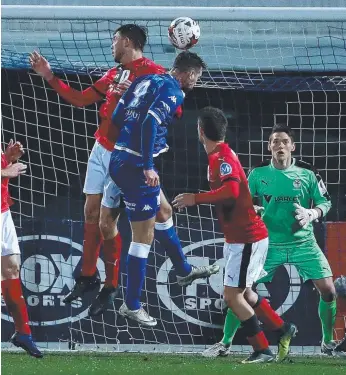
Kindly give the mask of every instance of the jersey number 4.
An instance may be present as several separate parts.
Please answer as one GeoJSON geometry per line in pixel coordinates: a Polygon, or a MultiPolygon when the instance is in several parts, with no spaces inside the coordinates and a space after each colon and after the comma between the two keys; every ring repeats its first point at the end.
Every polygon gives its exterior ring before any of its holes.
{"type": "Polygon", "coordinates": [[[129,106],[132,107],[137,107],[142,97],[145,96],[150,85],[150,81],[149,80],[145,80],[137,84],[133,92],[134,97],[131,102],[129,106]]]}

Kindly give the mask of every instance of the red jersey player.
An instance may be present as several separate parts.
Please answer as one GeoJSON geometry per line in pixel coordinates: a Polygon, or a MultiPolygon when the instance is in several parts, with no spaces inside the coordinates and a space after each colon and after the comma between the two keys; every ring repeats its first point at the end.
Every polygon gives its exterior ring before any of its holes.
{"type": "Polygon", "coordinates": [[[103,288],[89,309],[89,315],[98,315],[105,311],[108,304],[112,303],[118,293],[118,277],[120,260],[121,244],[120,235],[117,230],[117,222],[119,215],[120,191],[111,179],[108,172],[110,156],[117,138],[118,128],[111,124],[111,117],[116,106],[123,93],[136,77],[148,74],[160,74],[165,72],[163,67],[142,56],[144,46],[147,38],[143,27],[133,24],[126,24],[121,26],[115,31],[112,44],[112,52],[115,62],[120,63],[117,67],[112,68],[92,86],[81,92],[68,86],[54,75],[47,60],[36,52],[30,54],[30,62],[33,69],[40,75],[68,102],[79,107],[85,106],[106,99],[100,110],[101,123],[95,134],[96,142],[89,158],[85,183],[83,191],[86,195],[85,211],[84,244],[82,260],[82,272],[71,292],[65,297],[64,302],[69,303],[84,295],[85,292],[99,288],[100,283],[96,270],[96,265],[102,240],[105,264],[106,280],[103,288]]]}
{"type": "Polygon", "coordinates": [[[11,140],[6,149],[5,152],[1,152],[1,220],[2,224],[1,243],[1,275],[2,279],[1,284],[3,297],[9,313],[12,317],[14,321],[16,331],[10,340],[15,346],[23,348],[31,355],[38,358],[42,357],[42,353],[38,349],[32,338],[29,323],[27,308],[22,293],[21,281],[19,277],[20,259],[20,250],[17,236],[10,210],[11,200],[9,194],[9,189],[8,184],[10,178],[14,178],[26,172],[27,165],[20,163],[15,163],[24,153],[22,145],[18,142],[15,143],[11,140]]]}
{"type": "Polygon", "coordinates": [[[230,147],[224,142],[227,128],[227,119],[221,110],[208,106],[201,111],[198,120],[198,130],[199,138],[207,153],[209,161],[208,178],[211,191],[197,194],[180,194],[173,201],[173,206],[179,209],[190,206],[207,203],[215,204],[218,219],[225,237],[224,252],[225,265],[224,284],[224,298],[228,306],[241,322],[245,334],[249,342],[253,347],[254,353],[249,357],[242,363],[269,362],[274,359],[267,340],[257,320],[257,316],[267,323],[276,323],[271,325],[284,332],[286,325],[283,321],[272,309],[266,300],[259,297],[251,288],[262,272],[268,249],[268,232],[263,222],[254,209],[245,173],[236,155],[230,147]]]}

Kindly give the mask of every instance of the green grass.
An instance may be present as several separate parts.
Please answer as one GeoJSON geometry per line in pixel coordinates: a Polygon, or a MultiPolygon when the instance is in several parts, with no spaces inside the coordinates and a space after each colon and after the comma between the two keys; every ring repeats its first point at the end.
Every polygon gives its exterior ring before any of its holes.
{"type": "Polygon", "coordinates": [[[32,358],[23,353],[9,353],[3,352],[1,356],[1,375],[8,375],[95,375],[120,374],[143,375],[169,375],[173,374],[182,375],[216,375],[225,374],[229,375],[233,373],[239,375],[342,375],[346,375],[346,359],[341,359],[313,357],[307,358],[293,358],[293,363],[278,364],[274,363],[261,365],[257,364],[245,365],[240,363],[241,358],[233,356],[209,360],[197,355],[129,354],[123,353],[117,353],[104,355],[94,354],[46,354],[43,359],[32,358]]]}

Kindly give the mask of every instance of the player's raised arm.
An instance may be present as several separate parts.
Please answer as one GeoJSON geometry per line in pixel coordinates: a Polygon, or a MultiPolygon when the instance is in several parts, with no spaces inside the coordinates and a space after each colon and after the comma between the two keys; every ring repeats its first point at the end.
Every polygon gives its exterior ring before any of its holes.
{"type": "Polygon", "coordinates": [[[33,70],[48,82],[56,92],[60,95],[69,103],[75,106],[80,107],[87,106],[103,99],[109,84],[107,74],[105,75],[93,85],[85,90],[81,91],[74,89],[55,76],[51,69],[49,62],[41,55],[36,51],[35,51],[29,55],[29,61],[33,70]]]}

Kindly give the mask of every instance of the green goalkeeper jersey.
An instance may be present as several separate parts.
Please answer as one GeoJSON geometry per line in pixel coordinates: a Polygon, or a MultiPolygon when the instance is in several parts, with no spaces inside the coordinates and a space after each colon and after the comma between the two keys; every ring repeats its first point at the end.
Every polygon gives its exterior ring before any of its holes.
{"type": "Polygon", "coordinates": [[[331,207],[331,203],[329,195],[319,173],[309,164],[302,161],[296,161],[294,158],[290,167],[283,170],[278,169],[274,167],[271,160],[265,161],[259,166],[254,168],[250,173],[248,179],[251,195],[255,198],[257,198],[258,204],[264,207],[264,212],[262,217],[268,229],[270,244],[277,247],[293,244],[296,246],[314,240],[313,226],[311,222],[305,229],[300,227],[295,217],[295,211],[294,202],[305,208],[317,207],[320,208],[325,216],[331,207]]]}

